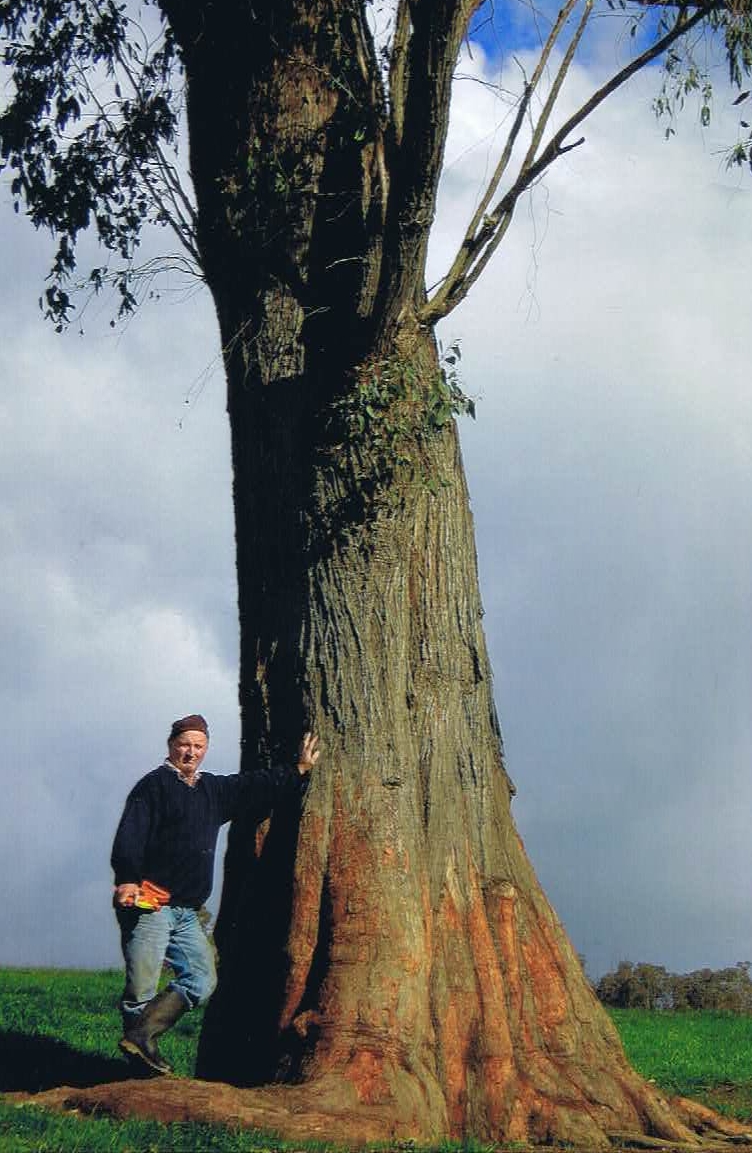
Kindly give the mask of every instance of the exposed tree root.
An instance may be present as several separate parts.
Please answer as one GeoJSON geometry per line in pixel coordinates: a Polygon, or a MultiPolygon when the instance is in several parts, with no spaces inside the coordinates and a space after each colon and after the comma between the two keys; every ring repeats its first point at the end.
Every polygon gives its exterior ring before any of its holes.
{"type": "Polygon", "coordinates": [[[339,1081],[337,1106],[333,1108],[331,1098],[333,1086],[274,1086],[256,1089],[242,1089],[220,1083],[165,1077],[152,1080],[132,1080],[82,1088],[61,1087],[34,1094],[7,1094],[7,1099],[54,1109],[116,1118],[143,1117],[164,1123],[179,1122],[208,1123],[262,1130],[289,1140],[319,1141],[349,1146],[409,1140],[416,1135],[410,1118],[396,1115],[382,1103],[370,1104],[359,1101],[354,1086],[351,1092],[339,1081]]]}
{"type": "Polygon", "coordinates": [[[713,1110],[695,1101],[684,1097],[673,1097],[671,1101],[671,1107],[687,1126],[691,1128],[699,1134],[717,1134],[733,1139],[752,1139],[749,1126],[746,1127],[717,1113],[713,1110]]]}
{"type": "MultiPolygon", "coordinates": [[[[303,1085],[243,1089],[220,1083],[170,1077],[123,1081],[82,1088],[60,1087],[35,1094],[7,1093],[6,1099],[53,1109],[115,1118],[142,1117],[165,1123],[176,1122],[209,1123],[272,1132],[288,1140],[318,1141],[347,1146],[409,1141],[436,1144],[445,1134],[426,1132],[419,1093],[409,1093],[403,1084],[399,1107],[379,1076],[374,1083],[371,1069],[371,1101],[364,1100],[364,1082],[359,1083],[339,1077],[303,1085]]],[[[565,1143],[576,1149],[631,1149],[676,1151],[728,1151],[730,1147],[752,1153],[752,1133],[744,1127],[687,1098],[663,1099],[645,1084],[645,1104],[664,1131],[662,1135],[627,1130],[606,1132],[579,1110],[559,1107],[557,1130],[526,1135],[532,1146],[565,1143]],[[666,1128],[673,1128],[674,1136],[666,1135],[666,1128]]]]}

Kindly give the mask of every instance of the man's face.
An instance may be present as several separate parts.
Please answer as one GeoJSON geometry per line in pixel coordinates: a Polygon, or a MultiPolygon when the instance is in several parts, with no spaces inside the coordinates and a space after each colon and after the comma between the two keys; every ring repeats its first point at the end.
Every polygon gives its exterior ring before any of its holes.
{"type": "Polygon", "coordinates": [[[179,734],[172,740],[168,742],[169,760],[182,774],[188,777],[192,777],[199,767],[206,753],[208,746],[208,739],[205,733],[198,730],[188,730],[179,734]]]}

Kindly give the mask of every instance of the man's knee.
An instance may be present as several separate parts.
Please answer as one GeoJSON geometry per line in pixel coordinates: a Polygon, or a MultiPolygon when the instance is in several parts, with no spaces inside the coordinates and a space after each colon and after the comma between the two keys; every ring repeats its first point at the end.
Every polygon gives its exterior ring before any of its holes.
{"type": "Polygon", "coordinates": [[[198,1003],[200,1005],[206,1004],[215,990],[217,985],[217,976],[215,967],[212,965],[211,970],[205,975],[198,1003]]]}
{"type": "Polygon", "coordinates": [[[209,954],[205,964],[193,967],[189,970],[180,974],[170,985],[175,988],[183,995],[190,1008],[195,1008],[206,1004],[217,986],[217,975],[213,957],[209,954]]]}
{"type": "Polygon", "coordinates": [[[190,1010],[206,1004],[215,990],[217,982],[215,977],[211,979],[199,979],[192,977],[190,978],[182,978],[180,982],[171,982],[171,987],[177,990],[184,998],[190,1010]]]}
{"type": "Polygon", "coordinates": [[[196,1001],[196,1005],[204,1005],[209,1000],[217,985],[217,973],[213,953],[209,950],[206,957],[206,963],[194,976],[196,1001]]]}

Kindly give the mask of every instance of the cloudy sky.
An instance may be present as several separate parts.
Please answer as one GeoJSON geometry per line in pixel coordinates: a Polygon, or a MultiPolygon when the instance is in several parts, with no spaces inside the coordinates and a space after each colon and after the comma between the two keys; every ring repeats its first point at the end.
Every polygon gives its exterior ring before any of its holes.
{"type": "MultiPolygon", "coordinates": [[[[719,149],[735,137],[738,112],[721,86],[711,127],[703,133],[691,108],[668,143],[650,111],[658,80],[649,75],[603,109],[586,129],[586,144],[567,155],[522,204],[507,241],[474,294],[443,326],[443,340],[461,339],[463,388],[478,399],[478,419],[461,427],[475,515],[488,636],[510,773],[517,784],[516,819],[540,878],[593,976],[628,958],[682,970],[752,959],[752,720],[752,400],[746,272],[752,265],[752,176],[726,172],[719,149]]],[[[97,302],[65,336],[55,336],[36,308],[50,246],[11,211],[7,181],[0,186],[0,235],[5,273],[0,284],[0,599],[0,670],[5,798],[0,814],[0,858],[6,902],[0,964],[101,966],[120,963],[110,899],[109,847],[125,792],[161,755],[171,718],[200,708],[211,719],[213,770],[235,770],[237,645],[228,436],[215,321],[207,295],[174,285],[123,330],[109,329],[109,304],[97,302]]],[[[439,273],[488,169],[507,108],[488,86],[459,79],[431,267],[439,273]]],[[[463,73],[497,81],[500,73],[476,51],[463,73]]],[[[570,103],[592,85],[594,61],[572,75],[570,103]]]]}

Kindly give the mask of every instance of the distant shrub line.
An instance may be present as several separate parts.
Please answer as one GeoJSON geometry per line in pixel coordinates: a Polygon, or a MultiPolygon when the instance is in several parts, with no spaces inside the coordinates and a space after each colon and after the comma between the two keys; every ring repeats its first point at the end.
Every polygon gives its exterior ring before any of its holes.
{"type": "Polygon", "coordinates": [[[606,974],[595,984],[596,995],[604,1005],[616,1008],[635,1008],[663,1011],[701,1010],[752,1015],[752,979],[750,975],[751,962],[739,962],[734,966],[716,970],[706,968],[683,974],[670,973],[662,966],[622,961],[614,971],[606,974]]]}

